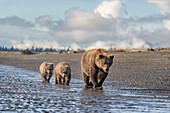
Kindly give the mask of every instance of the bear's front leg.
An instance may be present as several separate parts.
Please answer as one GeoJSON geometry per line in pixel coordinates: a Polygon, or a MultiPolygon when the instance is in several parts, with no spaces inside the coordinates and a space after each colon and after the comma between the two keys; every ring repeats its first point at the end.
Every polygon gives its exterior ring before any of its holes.
{"type": "Polygon", "coordinates": [[[52,77],[52,74],[50,73],[46,75],[48,76],[45,78],[47,78],[47,82],[49,82],[51,77],[52,77]]]}
{"type": "Polygon", "coordinates": [[[42,75],[41,73],[42,79],[44,81],[41,81],[45,83],[46,81],[46,77],[45,79],[46,74],[44,72],[42,75]]]}
{"type": "Polygon", "coordinates": [[[57,78],[55,78],[55,84],[58,84],[57,78]]]}
{"type": "Polygon", "coordinates": [[[60,75],[57,75],[57,80],[58,84],[61,84],[61,79],[60,75]]]}
{"type": "Polygon", "coordinates": [[[102,89],[102,85],[107,76],[107,73],[105,73],[101,71],[99,71],[98,76],[98,81],[99,87],[101,87],[102,89]]]}
{"type": "Polygon", "coordinates": [[[65,77],[63,78],[61,78],[61,84],[64,85],[65,83],[65,77]]]}
{"type": "Polygon", "coordinates": [[[90,75],[89,73],[90,80],[92,83],[94,87],[94,88],[98,87],[97,74],[97,70],[95,68],[91,68],[90,71],[90,75]]]}
{"type": "Polygon", "coordinates": [[[94,88],[97,88],[98,86],[97,80],[97,76],[95,75],[91,76],[90,75],[90,80],[92,83],[91,87],[92,86],[94,86],[94,88]]]}
{"type": "Polygon", "coordinates": [[[93,87],[93,85],[91,81],[89,83],[89,87],[93,87]]]}
{"type": "Polygon", "coordinates": [[[83,80],[85,84],[85,88],[92,88],[92,86],[89,86],[89,78],[83,71],[82,75],[83,73],[83,80]]]}
{"type": "Polygon", "coordinates": [[[69,76],[71,75],[67,76],[65,78],[65,85],[69,85],[70,79],[70,77],[69,76]]]}

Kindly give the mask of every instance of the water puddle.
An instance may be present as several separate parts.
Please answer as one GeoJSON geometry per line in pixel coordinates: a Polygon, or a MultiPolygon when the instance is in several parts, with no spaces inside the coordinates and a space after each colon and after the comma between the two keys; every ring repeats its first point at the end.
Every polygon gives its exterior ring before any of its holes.
{"type": "Polygon", "coordinates": [[[129,88],[117,88],[106,85],[109,81],[105,81],[104,88],[103,90],[83,89],[84,85],[82,80],[72,79],[70,83],[70,86],[54,85],[54,76],[53,76],[50,84],[45,84],[41,83],[42,80],[39,72],[32,71],[13,67],[12,66],[0,65],[0,112],[6,111],[7,112],[121,112],[130,113],[135,112],[139,112],[168,113],[170,110],[170,90],[162,89],[151,89],[129,88]]]}

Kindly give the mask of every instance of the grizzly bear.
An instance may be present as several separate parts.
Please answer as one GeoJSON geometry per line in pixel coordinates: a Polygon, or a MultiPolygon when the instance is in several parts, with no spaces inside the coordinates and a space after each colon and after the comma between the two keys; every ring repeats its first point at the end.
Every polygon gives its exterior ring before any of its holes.
{"type": "Polygon", "coordinates": [[[55,84],[65,85],[69,85],[71,78],[71,70],[69,64],[63,61],[63,62],[58,63],[54,70],[55,80],[55,84]]]}
{"type": "Polygon", "coordinates": [[[43,81],[43,82],[48,83],[49,83],[50,80],[52,76],[54,67],[52,66],[55,64],[48,62],[43,62],[40,66],[40,68],[39,68],[43,81]]]}
{"type": "Polygon", "coordinates": [[[102,85],[107,76],[109,71],[109,67],[112,65],[114,56],[113,54],[109,55],[107,55],[104,49],[91,49],[93,50],[89,50],[85,52],[82,56],[81,62],[82,72],[83,79],[85,84],[85,88],[92,88],[94,85],[95,89],[102,89],[102,85]]]}

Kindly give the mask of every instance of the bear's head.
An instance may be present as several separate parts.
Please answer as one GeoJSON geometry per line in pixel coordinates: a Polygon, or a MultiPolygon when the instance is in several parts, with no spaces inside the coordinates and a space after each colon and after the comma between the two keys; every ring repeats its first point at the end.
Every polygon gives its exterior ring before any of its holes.
{"type": "Polygon", "coordinates": [[[66,64],[65,65],[61,65],[59,68],[59,74],[62,75],[63,78],[69,75],[70,73],[70,66],[66,64]]]}
{"type": "Polygon", "coordinates": [[[96,56],[95,63],[97,67],[101,69],[106,73],[108,73],[110,65],[111,66],[112,65],[114,56],[113,54],[109,55],[105,54],[100,53],[102,54],[99,54],[96,56]]]}
{"type": "Polygon", "coordinates": [[[53,63],[47,63],[45,66],[48,74],[52,74],[53,73],[54,65],[53,63]]]}

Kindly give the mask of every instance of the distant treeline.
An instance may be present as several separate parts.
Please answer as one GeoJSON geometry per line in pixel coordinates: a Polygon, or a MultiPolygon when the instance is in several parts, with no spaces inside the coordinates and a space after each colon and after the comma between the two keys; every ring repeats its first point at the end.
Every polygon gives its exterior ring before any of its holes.
{"type": "Polygon", "coordinates": [[[0,51],[4,51],[15,52],[20,52],[24,50],[28,50],[34,52],[65,52],[70,51],[69,47],[68,49],[61,49],[47,48],[43,49],[45,48],[39,48],[35,47],[24,49],[14,48],[13,46],[11,47],[0,46],[0,51]]]}

